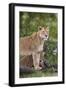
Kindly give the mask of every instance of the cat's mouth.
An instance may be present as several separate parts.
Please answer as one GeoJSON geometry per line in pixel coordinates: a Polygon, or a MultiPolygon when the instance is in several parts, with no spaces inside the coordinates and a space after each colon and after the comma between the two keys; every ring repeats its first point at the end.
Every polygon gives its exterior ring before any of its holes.
{"type": "Polygon", "coordinates": [[[48,35],[40,35],[41,39],[46,40],[48,40],[48,35]]]}
{"type": "Polygon", "coordinates": [[[48,40],[48,36],[47,38],[44,38],[44,40],[48,40]]]}
{"type": "Polygon", "coordinates": [[[45,35],[44,38],[44,40],[48,40],[48,35],[45,35]]]}

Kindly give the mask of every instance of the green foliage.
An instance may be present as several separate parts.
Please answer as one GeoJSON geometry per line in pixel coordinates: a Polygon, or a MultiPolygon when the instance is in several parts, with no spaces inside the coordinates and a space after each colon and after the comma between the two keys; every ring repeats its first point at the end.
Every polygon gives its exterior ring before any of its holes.
{"type": "Polygon", "coordinates": [[[44,54],[45,59],[47,59],[50,64],[57,64],[58,63],[57,58],[58,54],[59,53],[55,52],[55,55],[53,51],[56,49],[57,49],[57,41],[53,41],[49,40],[47,41],[46,41],[44,45],[46,46],[45,56],[44,54]]]}
{"type": "Polygon", "coordinates": [[[50,31],[49,30],[50,38],[54,38],[57,39],[57,14],[55,13],[56,14],[52,13],[41,13],[27,12],[20,12],[20,37],[29,36],[30,35],[34,32],[38,31],[38,26],[48,26],[50,31]]]}
{"type": "Polygon", "coordinates": [[[57,76],[57,73],[54,72],[54,74],[52,69],[47,69],[46,71],[42,70],[44,71],[37,71],[30,73],[25,73],[27,74],[23,73],[20,75],[20,78],[23,78],[28,77],[26,78],[35,77],[42,77],[53,76],[57,76]]]}
{"type": "MultiPolygon", "coordinates": [[[[45,59],[47,59],[50,64],[58,64],[58,55],[57,51],[54,55],[53,53],[53,49],[54,51],[57,47],[57,42],[58,44],[57,40],[58,36],[57,38],[58,28],[58,24],[57,13],[41,13],[27,12],[20,12],[20,22],[19,20],[20,24],[19,23],[20,27],[19,25],[20,31],[20,37],[29,36],[34,32],[37,32],[38,30],[38,26],[48,26],[49,28],[49,40],[45,42],[45,45],[47,48],[45,52],[45,57],[44,55],[45,59]]],[[[23,74],[23,72],[21,76],[24,77],[35,77],[38,76],[36,77],[40,76],[38,77],[43,76],[52,76],[56,74],[57,76],[57,73],[53,72],[52,68],[49,69],[45,71],[37,71],[30,74],[23,74]]]]}

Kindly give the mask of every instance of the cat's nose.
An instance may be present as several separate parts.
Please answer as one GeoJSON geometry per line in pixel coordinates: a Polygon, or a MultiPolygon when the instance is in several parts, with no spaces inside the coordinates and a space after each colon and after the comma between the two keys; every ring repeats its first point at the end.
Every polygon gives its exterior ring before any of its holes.
{"type": "Polygon", "coordinates": [[[47,35],[44,36],[47,37],[47,35]]]}

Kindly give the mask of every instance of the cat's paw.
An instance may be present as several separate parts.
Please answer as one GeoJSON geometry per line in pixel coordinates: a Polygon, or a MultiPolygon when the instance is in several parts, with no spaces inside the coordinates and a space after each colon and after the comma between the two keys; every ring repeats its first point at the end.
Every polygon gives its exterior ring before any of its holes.
{"type": "Polygon", "coordinates": [[[43,68],[39,66],[40,67],[35,67],[35,70],[41,70],[43,68]]]}

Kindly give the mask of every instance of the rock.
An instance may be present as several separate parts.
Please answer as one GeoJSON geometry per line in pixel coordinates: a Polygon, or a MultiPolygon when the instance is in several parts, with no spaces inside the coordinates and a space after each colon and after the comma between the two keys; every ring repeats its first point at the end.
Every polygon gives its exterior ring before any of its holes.
{"type": "MultiPolygon", "coordinates": [[[[24,57],[26,58],[20,58],[20,73],[24,73],[23,72],[25,73],[30,72],[28,73],[35,71],[33,65],[33,60],[31,55],[29,56],[24,57]],[[23,60],[22,61],[22,59],[23,59],[23,60]]],[[[40,68],[41,66],[43,71],[44,70],[51,68],[52,69],[53,67],[53,71],[57,72],[57,64],[55,64],[51,65],[48,61],[50,60],[45,60],[47,59],[43,60],[41,59],[39,64],[40,68]]]]}
{"type": "Polygon", "coordinates": [[[34,69],[26,66],[20,66],[20,73],[30,73],[34,71],[34,69]]]}

